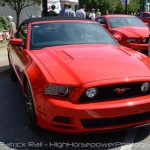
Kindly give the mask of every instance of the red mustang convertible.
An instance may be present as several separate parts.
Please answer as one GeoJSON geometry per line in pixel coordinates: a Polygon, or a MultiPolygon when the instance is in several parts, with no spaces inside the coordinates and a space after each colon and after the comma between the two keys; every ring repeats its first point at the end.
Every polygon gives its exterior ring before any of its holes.
{"type": "Polygon", "coordinates": [[[17,32],[11,40],[8,46],[8,54],[10,65],[10,74],[12,80],[18,79],[26,99],[29,125],[34,129],[40,127],[58,132],[73,133],[98,132],[104,131],[117,130],[148,124],[150,123],[150,60],[147,56],[126,47],[122,46],[97,22],[88,20],[73,18],[46,17],[44,18],[34,18],[24,21],[20,26],[17,32]]]}
{"type": "Polygon", "coordinates": [[[143,22],[147,23],[150,28],[150,12],[141,12],[136,15],[136,16],[142,20],[143,22]]]}
{"type": "Polygon", "coordinates": [[[128,15],[106,15],[104,16],[103,16],[96,18],[96,21],[102,24],[103,24],[108,31],[113,35],[119,35],[120,37],[120,44],[124,46],[128,47],[143,53],[146,54],[148,54],[148,47],[149,33],[149,29],[147,25],[138,18],[134,16],[128,15]]]}

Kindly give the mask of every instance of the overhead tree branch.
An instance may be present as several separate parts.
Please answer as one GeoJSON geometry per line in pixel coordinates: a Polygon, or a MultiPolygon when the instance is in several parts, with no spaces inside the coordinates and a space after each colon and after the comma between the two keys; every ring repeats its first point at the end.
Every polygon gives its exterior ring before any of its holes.
{"type": "Polygon", "coordinates": [[[22,9],[26,7],[31,6],[35,4],[35,2],[31,3],[33,4],[29,4],[22,7],[22,9]]]}

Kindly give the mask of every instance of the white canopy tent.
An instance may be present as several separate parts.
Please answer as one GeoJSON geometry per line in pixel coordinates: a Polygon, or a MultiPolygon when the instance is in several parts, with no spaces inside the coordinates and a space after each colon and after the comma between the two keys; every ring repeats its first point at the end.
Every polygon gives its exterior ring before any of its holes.
{"type": "Polygon", "coordinates": [[[60,0],[47,0],[47,6],[48,6],[47,10],[49,11],[50,10],[52,5],[55,5],[56,6],[55,10],[58,14],[60,12],[61,8],[60,0]]]}
{"type": "Polygon", "coordinates": [[[78,4],[78,0],[60,0],[60,2],[69,2],[78,4]]]}
{"type": "Polygon", "coordinates": [[[75,5],[78,5],[78,0],[47,0],[48,4],[47,3],[48,7],[48,12],[50,10],[52,5],[55,5],[56,7],[55,11],[58,13],[59,13],[61,9],[61,5],[62,5],[66,2],[71,3],[73,5],[73,9],[75,9],[75,5]]]}
{"type": "Polygon", "coordinates": [[[71,3],[72,4],[72,8],[75,10],[76,10],[78,5],[79,5],[79,0],[60,0],[60,2],[62,5],[66,2],[71,3]]]}
{"type": "MultiPolygon", "coordinates": [[[[30,6],[29,6],[23,9],[20,15],[19,25],[23,20],[30,18],[33,14],[36,18],[37,17],[41,16],[42,12],[42,5],[36,5],[38,4],[30,6]]],[[[64,4],[66,2],[72,3],[73,7],[74,10],[76,4],[77,6],[78,4],[78,0],[47,0],[48,10],[49,11],[51,7],[51,5],[55,5],[56,6],[56,10],[59,14],[59,12],[61,8],[61,4],[64,4]]],[[[1,6],[0,7],[0,16],[6,16],[6,17],[10,15],[14,18],[14,22],[16,22],[16,15],[15,11],[11,9],[8,5],[3,6],[5,7],[1,6]]]]}

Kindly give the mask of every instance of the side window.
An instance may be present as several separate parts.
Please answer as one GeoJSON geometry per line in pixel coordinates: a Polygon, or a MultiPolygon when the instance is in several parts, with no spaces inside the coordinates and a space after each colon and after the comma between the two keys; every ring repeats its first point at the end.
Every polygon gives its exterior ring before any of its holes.
{"type": "Polygon", "coordinates": [[[141,17],[141,14],[136,14],[137,17],[141,17]]]}
{"type": "Polygon", "coordinates": [[[101,24],[106,24],[107,23],[105,18],[104,18],[100,17],[102,18],[98,18],[95,20],[101,24]]]}
{"type": "Polygon", "coordinates": [[[149,17],[148,16],[148,14],[144,13],[143,16],[145,18],[149,17]]]}
{"type": "Polygon", "coordinates": [[[24,24],[20,25],[20,26],[16,34],[16,38],[21,38],[24,42],[26,40],[27,32],[27,24],[24,24]]]}
{"type": "Polygon", "coordinates": [[[144,17],[142,12],[141,14],[140,12],[139,17],[144,17]]]}

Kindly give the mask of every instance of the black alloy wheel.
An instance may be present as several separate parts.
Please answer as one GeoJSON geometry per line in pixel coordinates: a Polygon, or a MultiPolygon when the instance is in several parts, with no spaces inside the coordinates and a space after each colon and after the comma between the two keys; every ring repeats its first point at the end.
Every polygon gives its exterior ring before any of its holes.
{"type": "Polygon", "coordinates": [[[10,77],[12,81],[17,81],[17,77],[11,63],[9,54],[8,52],[8,56],[9,66],[9,71],[10,77]]]}
{"type": "Polygon", "coordinates": [[[30,86],[28,82],[26,82],[26,98],[27,112],[27,117],[28,123],[31,128],[31,129],[36,130],[40,129],[39,128],[37,125],[37,121],[36,116],[34,105],[31,91],[30,86]]]}
{"type": "Polygon", "coordinates": [[[13,81],[17,81],[17,77],[13,68],[11,64],[8,66],[10,66],[9,71],[11,80],[13,81]]]}

